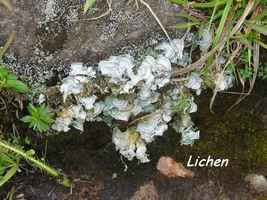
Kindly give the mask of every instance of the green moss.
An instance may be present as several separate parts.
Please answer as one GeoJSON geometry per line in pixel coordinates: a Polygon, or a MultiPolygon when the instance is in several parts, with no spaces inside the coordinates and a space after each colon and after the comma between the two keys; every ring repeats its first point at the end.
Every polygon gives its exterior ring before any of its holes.
{"type": "MultiPolygon", "coordinates": [[[[240,172],[245,173],[250,172],[254,170],[267,172],[266,168],[267,164],[267,131],[263,131],[263,125],[255,116],[241,112],[235,112],[223,117],[219,117],[212,114],[208,111],[204,112],[203,111],[198,115],[199,120],[197,124],[201,131],[201,138],[193,147],[185,146],[179,147],[177,151],[180,155],[190,155],[204,157],[211,155],[212,157],[223,158],[229,158],[231,167],[240,169],[240,172]]],[[[185,157],[185,162],[187,161],[188,157],[185,157]]]]}

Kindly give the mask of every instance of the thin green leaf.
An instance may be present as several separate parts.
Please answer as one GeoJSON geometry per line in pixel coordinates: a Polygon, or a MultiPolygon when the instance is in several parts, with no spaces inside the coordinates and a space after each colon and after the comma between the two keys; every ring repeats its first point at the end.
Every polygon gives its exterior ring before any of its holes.
{"type": "Polygon", "coordinates": [[[20,81],[13,78],[11,78],[7,80],[6,83],[5,87],[9,89],[12,89],[16,91],[17,92],[21,93],[25,93],[29,92],[29,89],[27,85],[20,81]]]}
{"type": "MultiPolygon", "coordinates": [[[[0,148],[2,148],[7,149],[7,150],[19,155],[20,156],[24,159],[32,163],[33,166],[38,168],[57,178],[61,179],[62,178],[65,180],[64,182],[60,181],[60,183],[67,187],[70,187],[71,183],[70,180],[68,181],[67,182],[68,178],[65,176],[62,177],[61,175],[58,171],[41,161],[32,156],[27,155],[27,153],[20,149],[19,149],[0,139],[0,148]]],[[[17,167],[16,169],[16,171],[14,167],[7,177],[9,177],[17,171],[17,167]]],[[[1,187],[1,182],[3,185],[6,181],[4,182],[3,180],[3,183],[0,180],[0,185],[1,187]]]]}
{"type": "Polygon", "coordinates": [[[193,2],[192,5],[193,8],[212,8],[216,6],[220,6],[225,4],[225,3],[229,1],[230,0],[214,0],[214,1],[203,3],[193,2]]]}
{"type": "MultiPolygon", "coordinates": [[[[190,5],[191,7],[196,8],[212,8],[216,6],[224,5],[227,1],[228,0],[214,0],[210,2],[201,3],[197,2],[190,2],[190,5]]],[[[184,6],[188,6],[189,4],[189,2],[186,0],[172,0],[170,1],[176,4],[184,6]]]]}
{"type": "Polygon", "coordinates": [[[224,29],[227,18],[232,7],[233,1],[234,0],[228,0],[226,4],[225,9],[224,8],[223,14],[221,18],[219,26],[216,31],[216,35],[213,42],[213,47],[217,45],[221,38],[222,33],[224,29]]]}
{"type": "Polygon", "coordinates": [[[0,4],[1,4],[6,7],[9,11],[12,11],[12,7],[10,1],[8,0],[0,0],[0,4]]]}
{"type": "Polygon", "coordinates": [[[7,165],[12,165],[16,163],[17,162],[12,159],[7,155],[5,154],[7,153],[1,153],[0,160],[1,158],[1,162],[2,160],[5,164],[5,165],[9,164],[7,165]]]}
{"type": "Polygon", "coordinates": [[[181,5],[186,6],[188,4],[188,0],[171,0],[171,2],[177,4],[177,5],[181,5]]]}
{"type": "Polygon", "coordinates": [[[259,40],[257,40],[257,41],[261,47],[262,47],[267,50],[267,44],[266,44],[263,42],[259,40]]]}
{"type": "Polygon", "coordinates": [[[264,34],[262,35],[267,35],[267,28],[266,24],[265,26],[258,24],[256,24],[249,22],[244,23],[246,24],[246,26],[254,30],[259,33],[264,34]]]}
{"type": "Polygon", "coordinates": [[[39,106],[35,106],[30,103],[27,108],[30,114],[22,118],[21,120],[26,123],[29,123],[29,127],[34,129],[35,130],[40,132],[44,132],[48,130],[51,125],[54,121],[53,116],[55,115],[51,112],[50,112],[48,108],[44,105],[39,106]]]}
{"type": "Polygon", "coordinates": [[[3,177],[1,177],[0,182],[0,187],[3,186],[7,181],[8,183],[8,180],[12,178],[14,176],[18,169],[18,166],[17,165],[13,165],[15,166],[11,167],[3,177]]]}
{"type": "Polygon", "coordinates": [[[239,40],[238,41],[246,46],[251,49],[253,48],[250,41],[245,37],[236,37],[235,39],[239,40]]]}
{"type": "Polygon", "coordinates": [[[216,12],[213,18],[213,21],[215,21],[220,18],[221,18],[223,14],[223,10],[220,10],[216,11],[216,12]]]}
{"type": "Polygon", "coordinates": [[[26,116],[22,118],[21,121],[23,121],[25,123],[29,123],[33,120],[32,116],[26,116]]]}
{"type": "Polygon", "coordinates": [[[212,29],[211,28],[211,26],[215,17],[215,16],[218,6],[216,5],[213,9],[213,11],[209,21],[208,30],[212,29]]]}
{"type": "Polygon", "coordinates": [[[32,149],[29,150],[25,152],[27,155],[28,156],[34,156],[35,155],[35,151],[32,149]]]}
{"type": "Polygon", "coordinates": [[[14,200],[15,198],[14,197],[16,190],[14,186],[13,186],[9,192],[8,193],[6,198],[8,198],[8,200],[14,200]]]}
{"type": "Polygon", "coordinates": [[[189,28],[193,26],[199,25],[199,23],[195,23],[191,22],[193,23],[180,23],[175,26],[177,30],[178,29],[185,29],[189,28]]]}
{"type": "Polygon", "coordinates": [[[2,81],[6,80],[7,76],[8,76],[8,72],[6,68],[2,65],[0,65],[0,80],[2,81]]]}
{"type": "Polygon", "coordinates": [[[36,107],[31,103],[29,103],[29,106],[28,104],[27,109],[29,112],[33,117],[37,117],[36,114],[38,112],[36,107]]]}
{"type": "Polygon", "coordinates": [[[267,16],[267,9],[264,9],[261,14],[257,16],[254,20],[256,21],[260,21],[265,17],[267,16]]]}
{"type": "Polygon", "coordinates": [[[200,21],[195,17],[188,14],[184,12],[180,12],[182,13],[178,13],[177,16],[178,17],[182,17],[187,19],[195,23],[200,23],[200,21]]]}

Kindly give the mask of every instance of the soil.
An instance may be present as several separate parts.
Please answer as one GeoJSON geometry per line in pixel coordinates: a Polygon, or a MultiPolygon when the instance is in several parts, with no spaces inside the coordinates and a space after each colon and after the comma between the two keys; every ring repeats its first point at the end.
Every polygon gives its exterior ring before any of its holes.
{"type": "MultiPolygon", "coordinates": [[[[15,196],[21,196],[25,199],[30,200],[64,199],[69,200],[88,199],[99,200],[134,200],[138,199],[150,200],[154,199],[173,200],[187,199],[198,200],[230,199],[239,200],[265,198],[264,194],[259,194],[249,188],[244,179],[247,174],[255,173],[267,175],[267,132],[264,126],[266,111],[261,107],[266,107],[266,86],[266,82],[258,82],[255,89],[254,93],[229,113],[224,113],[238,97],[234,95],[220,94],[217,98],[214,109],[216,114],[210,113],[207,102],[211,96],[211,92],[207,92],[198,98],[199,110],[193,117],[194,121],[201,131],[201,139],[192,146],[181,146],[179,142],[180,136],[172,130],[167,131],[164,136],[159,138],[149,146],[151,162],[147,164],[140,164],[135,160],[131,162],[124,160],[115,150],[114,146],[111,142],[111,134],[109,128],[104,124],[87,124],[85,133],[80,134],[74,130],[67,134],[51,136],[47,137],[47,152],[46,157],[50,164],[58,169],[62,169],[73,181],[73,189],[65,188],[46,176],[37,172],[30,171],[18,175],[2,190],[3,198],[13,186],[16,190],[15,196]],[[197,167],[190,168],[195,174],[195,178],[169,178],[162,175],[156,170],[156,163],[161,156],[170,156],[186,166],[189,155],[204,157],[210,155],[217,158],[228,158],[230,163],[227,168],[201,168],[197,167]]],[[[39,154],[42,155],[46,143],[43,138],[36,146],[40,150],[39,154]]]]}
{"type": "MultiPolygon", "coordinates": [[[[214,104],[215,114],[210,113],[208,105],[211,97],[211,91],[202,94],[198,99],[199,110],[193,117],[194,121],[201,132],[201,139],[192,146],[180,146],[180,136],[172,130],[168,130],[163,137],[158,138],[149,147],[151,162],[147,164],[139,164],[136,160],[129,162],[123,159],[115,150],[114,146],[111,142],[111,134],[109,129],[104,123],[86,124],[85,132],[81,134],[73,130],[67,134],[56,135],[40,138],[34,138],[33,145],[39,155],[45,156],[49,164],[67,174],[73,181],[73,188],[65,188],[57,183],[54,179],[33,170],[28,170],[17,175],[4,187],[0,189],[0,199],[4,199],[11,188],[15,189],[14,199],[39,200],[156,200],[204,200],[225,199],[248,200],[267,197],[250,190],[244,179],[247,174],[254,173],[267,175],[267,143],[266,118],[267,93],[266,82],[259,81],[252,95],[230,112],[225,112],[239,96],[219,93],[214,104]],[[170,178],[162,176],[156,169],[156,163],[161,156],[170,156],[178,162],[182,162],[186,166],[189,155],[205,157],[209,155],[219,158],[229,158],[231,164],[226,168],[190,168],[195,174],[195,178],[170,178]],[[45,154],[44,150],[47,143],[47,150],[45,154]]],[[[112,11],[109,15],[95,21],[84,20],[99,15],[107,10],[106,0],[99,0],[94,8],[89,11],[87,15],[82,15],[80,1],[52,0],[35,1],[31,0],[13,0],[14,10],[12,14],[0,7],[0,46],[4,43],[11,31],[16,31],[17,37],[3,60],[9,69],[34,88],[54,85],[63,78],[68,71],[71,62],[82,62],[92,66],[111,55],[126,53],[139,57],[152,46],[166,38],[150,13],[141,4],[138,9],[124,0],[113,0],[112,11]]],[[[147,0],[164,25],[174,38],[184,33],[174,31],[171,27],[182,20],[175,15],[181,8],[171,5],[163,0],[147,0]]],[[[11,112],[6,118],[4,113],[0,114],[1,132],[11,131],[17,114],[11,112]]],[[[22,133],[32,137],[31,131],[21,124],[16,122],[18,133],[22,133]]],[[[18,97],[19,101],[14,106],[19,107],[24,97],[18,97]]],[[[11,97],[10,102],[17,102],[11,97]]],[[[11,107],[9,111],[16,110],[11,107]]]]}

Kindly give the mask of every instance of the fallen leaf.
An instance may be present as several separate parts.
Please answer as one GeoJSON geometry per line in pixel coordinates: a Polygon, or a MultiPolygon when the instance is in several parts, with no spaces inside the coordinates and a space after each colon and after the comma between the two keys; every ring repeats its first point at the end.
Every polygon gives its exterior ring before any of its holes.
{"type": "Polygon", "coordinates": [[[192,171],[185,168],[182,163],[178,163],[173,159],[172,158],[163,156],[163,157],[160,158],[157,164],[157,170],[161,172],[164,175],[170,177],[193,177],[194,175],[194,173],[192,171]]]}

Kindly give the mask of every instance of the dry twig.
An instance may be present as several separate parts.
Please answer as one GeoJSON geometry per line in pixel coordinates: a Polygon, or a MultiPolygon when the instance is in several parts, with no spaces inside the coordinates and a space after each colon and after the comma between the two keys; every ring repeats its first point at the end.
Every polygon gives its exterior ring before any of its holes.
{"type": "Polygon", "coordinates": [[[168,33],[163,25],[153,10],[148,3],[143,0],[139,0],[143,5],[147,7],[150,12],[157,22],[163,31],[170,42],[171,42],[171,39],[168,33]]]}
{"type": "Polygon", "coordinates": [[[108,15],[112,12],[112,0],[106,0],[108,6],[108,10],[99,16],[91,18],[84,19],[72,20],[71,21],[71,22],[84,21],[94,21],[102,18],[108,15]]]}

